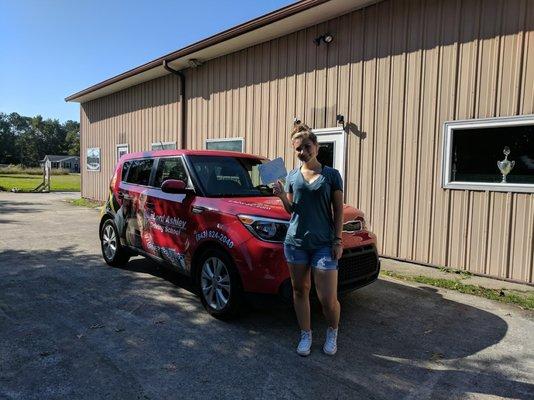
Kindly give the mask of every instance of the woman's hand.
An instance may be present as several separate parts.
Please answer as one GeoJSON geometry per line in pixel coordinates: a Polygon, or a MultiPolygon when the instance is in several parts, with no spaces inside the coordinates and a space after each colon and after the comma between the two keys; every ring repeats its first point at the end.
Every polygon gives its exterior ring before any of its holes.
{"type": "Polygon", "coordinates": [[[342,257],[343,247],[341,242],[337,242],[332,245],[332,258],[337,261],[338,260],[342,257]]]}
{"type": "Polygon", "coordinates": [[[286,193],[283,186],[282,182],[279,179],[278,181],[274,183],[273,190],[273,194],[278,197],[281,198],[286,196],[286,193]]]}

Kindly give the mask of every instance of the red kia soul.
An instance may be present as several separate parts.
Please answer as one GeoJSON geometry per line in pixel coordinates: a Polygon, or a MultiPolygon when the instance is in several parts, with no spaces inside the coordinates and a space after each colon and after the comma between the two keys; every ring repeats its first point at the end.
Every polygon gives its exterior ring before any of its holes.
{"type": "MultiPolygon", "coordinates": [[[[291,283],[283,252],[283,244],[290,217],[277,197],[273,196],[271,188],[261,184],[258,167],[268,159],[237,152],[212,151],[165,150],[127,154],[120,159],[110,185],[110,196],[104,208],[99,230],[103,257],[108,265],[115,266],[125,265],[133,254],[151,257],[192,278],[198,288],[203,305],[209,313],[218,318],[226,318],[236,314],[245,293],[274,294],[291,299],[291,283]]],[[[343,256],[339,262],[339,291],[355,290],[376,280],[380,267],[376,247],[376,236],[366,229],[363,213],[357,209],[344,205],[343,246],[343,256]]]]}

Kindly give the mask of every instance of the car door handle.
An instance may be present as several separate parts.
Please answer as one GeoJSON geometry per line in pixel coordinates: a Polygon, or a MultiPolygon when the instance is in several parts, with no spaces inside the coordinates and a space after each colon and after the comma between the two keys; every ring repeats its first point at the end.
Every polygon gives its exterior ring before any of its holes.
{"type": "Polygon", "coordinates": [[[191,209],[194,214],[199,214],[207,210],[207,208],[202,206],[192,206],[192,209],[191,209]]]}
{"type": "Polygon", "coordinates": [[[151,202],[146,202],[145,205],[146,208],[149,209],[153,209],[155,208],[155,204],[151,202]]]}

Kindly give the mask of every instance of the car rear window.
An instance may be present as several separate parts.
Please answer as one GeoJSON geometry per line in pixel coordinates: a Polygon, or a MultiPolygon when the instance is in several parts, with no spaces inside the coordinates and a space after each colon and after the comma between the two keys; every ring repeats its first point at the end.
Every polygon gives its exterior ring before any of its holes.
{"type": "Polygon", "coordinates": [[[154,185],[156,187],[161,187],[161,186],[165,180],[170,179],[181,180],[187,183],[188,180],[186,171],[181,158],[164,158],[160,159],[158,165],[154,185]]]}
{"type": "MultiPolygon", "coordinates": [[[[126,182],[136,184],[148,186],[150,178],[151,170],[154,160],[152,159],[144,159],[140,160],[135,160],[131,161],[128,170],[126,177],[126,182]]],[[[124,175],[124,169],[123,171],[123,177],[124,175]]]]}

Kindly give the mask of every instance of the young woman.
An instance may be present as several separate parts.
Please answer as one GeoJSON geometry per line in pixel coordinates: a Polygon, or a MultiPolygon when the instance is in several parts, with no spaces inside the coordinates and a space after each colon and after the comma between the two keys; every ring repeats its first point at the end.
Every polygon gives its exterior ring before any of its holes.
{"type": "Polygon", "coordinates": [[[317,159],[319,148],[316,135],[305,124],[298,124],[293,131],[291,138],[293,148],[302,165],[288,173],[284,188],[280,181],[274,185],[274,194],[281,199],[285,208],[292,215],[284,244],[284,251],[292,281],[294,306],[301,331],[301,335],[297,350],[298,355],[306,356],[310,354],[312,341],[309,294],[311,286],[311,270],[313,270],[317,294],[329,326],[327,330],[323,351],[330,356],[337,352],[337,336],[340,313],[340,305],[337,298],[337,282],[338,278],[337,263],[342,254],[343,194],[343,186],[341,176],[336,169],[321,165],[317,159]]]}

